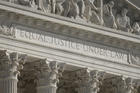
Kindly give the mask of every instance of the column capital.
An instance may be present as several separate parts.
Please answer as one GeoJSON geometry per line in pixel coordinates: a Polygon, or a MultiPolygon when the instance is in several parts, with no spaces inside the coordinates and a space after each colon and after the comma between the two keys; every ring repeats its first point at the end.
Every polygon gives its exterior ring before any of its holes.
{"type": "Polygon", "coordinates": [[[76,81],[78,85],[78,88],[76,89],[78,92],[79,93],[96,93],[101,89],[99,88],[102,83],[101,84],[104,74],[104,72],[102,72],[95,70],[91,71],[87,69],[84,69],[80,70],[77,72],[78,80],[76,81]]]}
{"type": "Polygon", "coordinates": [[[19,75],[19,70],[23,68],[23,66],[22,66],[25,62],[26,55],[19,55],[19,54],[15,52],[11,53],[9,53],[5,50],[0,50],[0,71],[1,75],[0,73],[0,78],[5,78],[3,79],[10,78],[17,79],[17,75],[19,75]]]}
{"type": "Polygon", "coordinates": [[[46,85],[56,86],[59,81],[59,77],[62,76],[62,72],[64,71],[65,65],[64,63],[59,63],[55,61],[49,61],[47,59],[41,60],[39,64],[39,65],[36,70],[37,70],[39,78],[38,76],[39,81],[41,79],[44,81],[41,83],[40,81],[41,86],[42,84],[43,82],[44,85],[48,84],[46,85]]]}
{"type": "Polygon", "coordinates": [[[38,67],[37,66],[37,71],[39,75],[37,76],[39,76],[38,79],[38,87],[37,89],[38,93],[56,93],[57,87],[57,83],[59,82],[59,78],[62,76],[62,72],[64,71],[65,64],[61,63],[63,64],[61,64],[55,61],[49,61],[46,59],[42,60],[41,60],[38,67]]]}
{"type": "Polygon", "coordinates": [[[117,77],[116,77],[112,83],[113,83],[114,86],[116,83],[115,89],[116,87],[116,91],[113,92],[115,93],[134,93],[134,91],[138,90],[136,89],[137,87],[137,82],[136,84],[135,79],[129,77],[119,76],[117,77]],[[115,81],[115,79],[116,79],[116,80],[115,81]]]}

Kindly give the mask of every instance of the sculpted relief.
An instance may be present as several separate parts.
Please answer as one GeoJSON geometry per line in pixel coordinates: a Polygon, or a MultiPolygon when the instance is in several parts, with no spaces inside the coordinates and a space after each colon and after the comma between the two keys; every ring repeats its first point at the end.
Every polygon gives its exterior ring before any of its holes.
{"type": "Polygon", "coordinates": [[[78,18],[79,20],[79,18],[85,21],[95,24],[102,25],[107,27],[112,28],[126,32],[134,33],[139,35],[140,33],[139,21],[134,21],[132,22],[130,17],[127,15],[129,11],[128,9],[124,7],[126,5],[119,7],[121,6],[117,6],[116,2],[115,2],[111,0],[106,1],[100,0],[58,0],[60,1],[56,0],[12,0],[9,2],[12,2],[17,3],[22,5],[31,7],[35,9],[43,11],[45,13],[52,13],[66,17],[77,19],[78,18]],[[119,10],[116,6],[120,8],[122,9],[120,10],[119,10]],[[115,11],[116,13],[112,12],[115,11]]]}
{"type": "Polygon", "coordinates": [[[130,18],[127,16],[128,10],[126,8],[124,8],[122,9],[120,14],[117,14],[116,22],[117,22],[118,29],[119,29],[126,32],[130,32],[131,30],[130,22],[130,18]]]}
{"type": "Polygon", "coordinates": [[[107,27],[112,28],[126,32],[137,34],[139,35],[140,33],[140,28],[138,19],[137,21],[131,19],[130,16],[128,16],[129,9],[126,8],[126,5],[120,6],[118,5],[117,1],[109,0],[11,0],[8,2],[16,3],[33,8],[44,12],[45,13],[51,13],[59,15],[66,17],[77,19],[81,19],[87,22],[89,22],[95,24],[102,25],[107,27]],[[115,10],[115,14],[114,12],[115,10]]]}
{"type": "Polygon", "coordinates": [[[103,11],[103,13],[104,25],[111,28],[117,28],[116,21],[115,23],[115,18],[113,14],[113,11],[114,3],[115,2],[111,1],[109,2],[103,6],[104,13],[103,11]]]}

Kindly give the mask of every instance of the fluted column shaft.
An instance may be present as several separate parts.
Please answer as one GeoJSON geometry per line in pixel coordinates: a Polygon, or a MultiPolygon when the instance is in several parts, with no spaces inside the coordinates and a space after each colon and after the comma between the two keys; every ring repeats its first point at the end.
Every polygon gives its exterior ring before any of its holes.
{"type": "Polygon", "coordinates": [[[17,93],[17,84],[18,80],[16,79],[11,79],[13,78],[9,79],[11,78],[7,79],[0,80],[0,91],[3,93],[17,93]]]}

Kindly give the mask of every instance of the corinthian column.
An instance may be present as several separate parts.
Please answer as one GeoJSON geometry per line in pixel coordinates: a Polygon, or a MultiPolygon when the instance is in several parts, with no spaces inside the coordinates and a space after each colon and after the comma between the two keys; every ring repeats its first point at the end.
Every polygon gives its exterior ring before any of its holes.
{"type": "Polygon", "coordinates": [[[0,51],[0,92],[3,93],[17,93],[17,84],[18,80],[17,77],[19,73],[19,70],[18,72],[19,68],[23,67],[19,64],[20,59],[21,60],[18,55],[17,53],[13,53],[9,54],[4,50],[0,51]]]}
{"type": "Polygon", "coordinates": [[[100,88],[99,89],[101,82],[99,79],[102,79],[101,75],[102,76],[98,71],[89,71],[88,69],[84,69],[77,72],[78,79],[77,82],[78,88],[75,90],[79,93],[97,93],[98,92],[100,88]]]}
{"type": "Polygon", "coordinates": [[[57,84],[59,81],[59,77],[62,76],[63,68],[64,70],[64,65],[61,65],[54,61],[52,62],[48,62],[47,60],[43,60],[45,61],[41,62],[40,66],[41,68],[39,70],[39,75],[38,82],[37,93],[56,93],[57,89],[57,84]]]}

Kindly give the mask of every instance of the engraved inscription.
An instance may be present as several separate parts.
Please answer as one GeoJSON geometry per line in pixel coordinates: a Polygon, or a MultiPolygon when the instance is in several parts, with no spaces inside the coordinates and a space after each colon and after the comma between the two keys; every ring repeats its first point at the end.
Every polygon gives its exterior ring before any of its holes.
{"type": "Polygon", "coordinates": [[[49,47],[50,47],[54,48],[68,51],[73,52],[79,53],[83,55],[86,55],[91,57],[95,57],[99,58],[113,61],[117,61],[121,63],[123,62],[124,63],[128,63],[127,60],[127,53],[121,50],[120,52],[119,49],[116,49],[108,47],[100,47],[100,45],[93,43],[88,42],[88,43],[84,41],[70,38],[64,38],[63,36],[59,36],[51,33],[45,32],[40,32],[42,31],[37,32],[29,31],[18,29],[16,29],[16,38],[22,40],[29,42],[31,42],[42,45],[49,47]]]}

